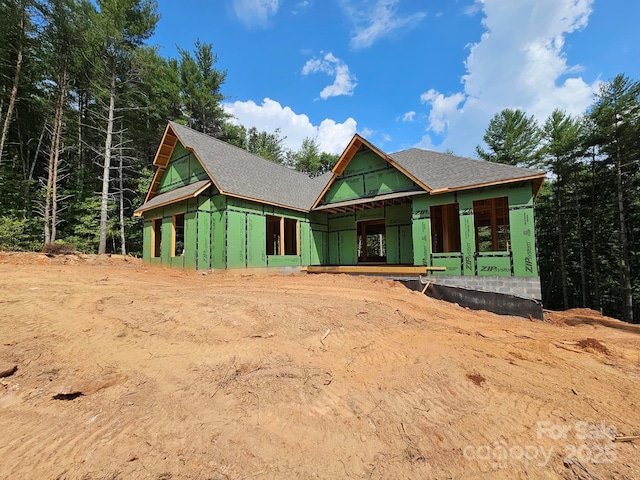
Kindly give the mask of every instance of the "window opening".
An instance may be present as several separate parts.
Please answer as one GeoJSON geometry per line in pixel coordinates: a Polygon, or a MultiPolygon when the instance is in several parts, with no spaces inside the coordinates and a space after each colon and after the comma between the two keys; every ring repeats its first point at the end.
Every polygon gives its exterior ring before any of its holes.
{"type": "Polygon", "coordinates": [[[434,206],[430,207],[431,227],[432,253],[448,253],[461,251],[459,208],[459,203],[434,206]]]}
{"type": "Polygon", "coordinates": [[[504,251],[508,251],[510,247],[509,208],[507,196],[482,200],[474,201],[473,205],[475,229],[476,246],[477,252],[504,251]]]}

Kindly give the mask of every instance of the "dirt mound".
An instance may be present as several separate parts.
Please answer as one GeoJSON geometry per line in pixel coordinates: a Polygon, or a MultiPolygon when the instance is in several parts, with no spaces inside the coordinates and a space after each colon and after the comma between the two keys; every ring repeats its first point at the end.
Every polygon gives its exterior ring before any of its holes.
{"type": "Polygon", "coordinates": [[[83,254],[78,252],[50,253],[26,252],[4,252],[0,251],[0,264],[9,265],[92,265],[134,267],[138,267],[142,266],[142,260],[128,255],[121,255],[109,254],[105,255],[83,254]]]}
{"type": "Polygon", "coordinates": [[[69,256],[75,263],[38,254],[0,254],[0,366],[9,373],[0,382],[0,478],[122,479],[355,478],[450,478],[625,479],[640,478],[639,442],[612,442],[617,435],[639,435],[640,340],[635,327],[588,312],[546,313],[551,324],[472,311],[426,297],[387,280],[337,275],[282,276],[243,274],[204,275],[194,272],[149,269],[130,257],[69,256]]]}

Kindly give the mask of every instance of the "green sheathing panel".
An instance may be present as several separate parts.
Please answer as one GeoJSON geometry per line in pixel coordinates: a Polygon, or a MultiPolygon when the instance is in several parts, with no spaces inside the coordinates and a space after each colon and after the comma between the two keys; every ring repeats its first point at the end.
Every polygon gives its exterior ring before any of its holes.
{"type": "Polygon", "coordinates": [[[202,195],[197,198],[197,250],[198,254],[197,261],[197,269],[212,269],[211,241],[212,223],[213,212],[211,212],[212,202],[209,195],[202,195]]]}
{"type": "Polygon", "coordinates": [[[144,213],[144,222],[143,259],[153,265],[160,265],[173,268],[184,268],[185,265],[195,265],[197,252],[194,242],[196,233],[195,218],[195,212],[189,212],[190,206],[189,201],[182,201],[174,204],[152,210],[144,213]],[[173,216],[177,214],[185,214],[185,250],[183,256],[173,257],[171,249],[172,245],[173,225],[173,216]],[[157,258],[151,258],[151,220],[158,218],[162,218],[161,235],[161,256],[157,258]]]}
{"type": "Polygon", "coordinates": [[[216,268],[224,268],[224,231],[225,205],[224,198],[218,194],[213,186],[196,198],[178,202],[144,213],[144,245],[143,258],[153,265],[160,265],[173,268],[197,268],[201,269],[216,268]],[[170,250],[172,242],[173,226],[173,216],[182,212],[185,216],[184,232],[185,238],[184,256],[173,257],[170,250]],[[160,258],[151,258],[151,220],[155,218],[162,218],[162,242],[160,258]],[[215,239],[217,242],[214,247],[212,241],[214,237],[214,226],[217,226],[215,239]]]}
{"type": "Polygon", "coordinates": [[[434,272],[434,274],[459,275],[463,275],[463,255],[460,253],[449,253],[445,254],[432,254],[431,261],[431,265],[437,267],[446,267],[446,272],[434,272]]]}
{"type": "Polygon", "coordinates": [[[415,265],[443,266],[447,268],[446,272],[434,272],[434,274],[455,275],[500,276],[508,275],[538,277],[536,255],[532,182],[525,182],[517,184],[432,196],[426,195],[413,197],[412,211],[413,243],[413,261],[415,265]],[[509,200],[510,242],[511,252],[476,252],[473,201],[507,196],[509,200]],[[432,206],[458,202],[460,217],[461,253],[435,254],[431,253],[430,210],[432,206]]]}
{"type": "MultiPolygon", "coordinates": [[[[184,267],[187,268],[195,269],[197,265],[198,253],[198,226],[197,211],[192,211],[185,214],[185,238],[184,267]]],[[[197,207],[195,206],[195,199],[189,202],[193,204],[189,209],[197,207]]]]}
{"type": "Polygon", "coordinates": [[[300,226],[300,242],[301,264],[304,265],[311,265],[311,254],[312,250],[311,237],[311,231],[310,224],[306,222],[302,223],[301,221],[300,226]]]}
{"type": "Polygon", "coordinates": [[[321,204],[328,204],[384,194],[421,189],[413,181],[376,154],[368,150],[356,154],[339,177],[334,182],[323,198],[321,204]]]}
{"type": "Polygon", "coordinates": [[[227,268],[243,268],[247,266],[246,243],[246,214],[235,211],[227,211],[227,236],[226,240],[227,250],[227,268]]]}
{"type": "Polygon", "coordinates": [[[459,204],[460,224],[461,246],[463,257],[463,275],[476,275],[475,255],[476,251],[475,236],[475,229],[473,211],[472,207],[473,205],[474,196],[469,194],[459,195],[457,199],[459,204]]]}
{"type": "Polygon", "coordinates": [[[209,178],[202,166],[195,156],[184,148],[179,142],[175,148],[168,165],[161,179],[156,193],[159,194],[202,180],[209,178]]]}
{"type": "Polygon", "coordinates": [[[412,228],[412,224],[399,226],[400,246],[400,263],[402,264],[411,265],[413,261],[413,247],[412,228]]]}
{"type": "Polygon", "coordinates": [[[433,199],[427,195],[421,195],[412,197],[412,231],[413,247],[414,265],[430,265],[431,257],[431,248],[430,244],[431,240],[430,231],[430,206],[433,199]]]}
{"type": "Polygon", "coordinates": [[[218,194],[211,197],[211,211],[210,216],[211,220],[210,233],[210,239],[211,248],[210,252],[211,264],[211,268],[216,269],[226,269],[226,226],[227,218],[226,205],[227,197],[218,194]]]}
{"type": "Polygon", "coordinates": [[[511,255],[506,253],[502,254],[491,254],[479,253],[476,259],[477,276],[511,276],[512,274],[511,255]]]}
{"type": "Polygon", "coordinates": [[[310,224],[311,230],[311,265],[324,265],[329,263],[329,239],[328,226],[324,225],[310,224]]]}
{"type": "Polygon", "coordinates": [[[339,237],[339,232],[329,232],[328,237],[329,261],[329,265],[340,265],[339,237]]]}
{"type": "Polygon", "coordinates": [[[187,227],[186,223],[187,201],[183,201],[168,205],[163,208],[162,235],[162,243],[161,256],[163,265],[178,269],[184,268],[184,263],[186,256],[195,256],[195,250],[189,251],[185,248],[185,255],[176,257],[172,256],[173,252],[171,251],[173,227],[173,216],[177,214],[185,214],[185,245],[186,243],[186,237],[187,227]]]}
{"type": "Polygon", "coordinates": [[[386,226],[386,246],[387,264],[400,264],[400,228],[396,226],[386,226]]]}
{"type": "Polygon", "coordinates": [[[143,262],[149,264],[151,261],[151,240],[152,226],[150,218],[145,218],[143,224],[143,262]]]}
{"type": "Polygon", "coordinates": [[[357,265],[357,233],[355,229],[340,232],[339,241],[340,255],[341,265],[357,265]]]}
{"type": "Polygon", "coordinates": [[[301,265],[301,256],[289,255],[282,256],[280,255],[268,255],[267,258],[267,265],[270,267],[278,267],[297,266],[301,265]]]}
{"type": "Polygon", "coordinates": [[[226,268],[244,268],[293,266],[308,265],[312,255],[312,244],[310,240],[310,229],[309,220],[306,214],[286,209],[230,197],[226,197],[226,268]],[[266,215],[273,215],[298,220],[300,235],[300,255],[292,255],[284,256],[276,255],[266,256],[266,215]]]}
{"type": "MultiPolygon", "coordinates": [[[[328,215],[328,235],[329,265],[357,265],[357,248],[356,215],[353,211],[349,213],[328,215]]],[[[358,214],[364,214],[368,211],[362,211],[358,214]]],[[[380,218],[368,216],[369,219],[380,218]]]]}
{"type": "Polygon", "coordinates": [[[515,276],[531,276],[535,277],[539,275],[537,265],[535,235],[534,220],[534,206],[532,184],[530,183],[521,187],[509,189],[509,203],[510,207],[509,216],[513,258],[513,270],[515,276]]]}
{"type": "Polygon", "coordinates": [[[247,220],[246,224],[247,232],[247,267],[267,267],[266,242],[266,224],[265,217],[261,215],[246,213],[247,220]]]}
{"type": "Polygon", "coordinates": [[[386,240],[387,264],[413,264],[413,248],[411,220],[411,214],[412,212],[410,203],[402,205],[390,206],[385,207],[384,212],[386,231],[386,240]]]}

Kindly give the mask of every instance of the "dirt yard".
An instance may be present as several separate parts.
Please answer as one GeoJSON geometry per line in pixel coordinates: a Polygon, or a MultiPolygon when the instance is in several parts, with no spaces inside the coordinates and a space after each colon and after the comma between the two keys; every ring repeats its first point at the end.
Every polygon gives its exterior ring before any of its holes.
{"type": "Polygon", "coordinates": [[[586,310],[548,314],[546,322],[493,315],[430,299],[391,281],[340,275],[279,276],[183,272],[147,268],[134,258],[0,253],[0,478],[21,479],[360,479],[416,478],[443,479],[640,479],[640,430],[640,328],[586,310]]]}

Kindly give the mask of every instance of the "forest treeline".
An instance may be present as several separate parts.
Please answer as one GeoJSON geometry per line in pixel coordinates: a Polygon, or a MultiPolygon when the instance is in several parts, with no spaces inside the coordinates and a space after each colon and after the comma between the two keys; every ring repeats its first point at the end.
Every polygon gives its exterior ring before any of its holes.
{"type": "Polygon", "coordinates": [[[640,157],[640,83],[622,75],[602,84],[592,104],[582,116],[573,117],[557,109],[541,124],[521,110],[504,109],[492,118],[483,137],[486,147],[478,146],[476,150],[481,159],[503,163],[541,168],[549,173],[536,202],[536,226],[539,266],[545,307],[553,309],[588,307],[631,322],[638,320],[640,287],[640,176],[638,172],[640,157]]]}
{"type": "MultiPolygon", "coordinates": [[[[177,58],[164,58],[148,42],[160,17],[154,0],[0,0],[0,249],[41,250],[46,244],[63,243],[85,252],[141,253],[142,231],[140,220],[131,214],[142,202],[152,177],[152,161],[167,121],[171,119],[270,159],[315,176],[329,170],[338,158],[322,152],[312,138],[306,138],[299,151],[287,151],[280,131],[266,132],[241,126],[223,110],[225,71],[219,69],[212,44],[198,42],[190,49],[179,48],[177,58]]],[[[476,149],[480,159],[545,169],[549,174],[536,202],[538,254],[545,307],[552,308],[589,307],[632,322],[640,316],[637,305],[640,292],[640,199],[638,167],[640,152],[640,84],[622,75],[604,83],[590,108],[578,118],[556,110],[542,125],[521,110],[506,109],[496,114],[487,127],[483,145],[476,149]]]]}
{"type": "Polygon", "coordinates": [[[148,42],[159,19],[156,0],[0,0],[0,249],[41,250],[45,244],[65,243],[83,252],[140,254],[142,247],[141,221],[131,215],[142,202],[152,178],[152,161],[167,121],[173,120],[272,160],[313,175],[323,173],[334,164],[338,157],[321,152],[315,140],[307,137],[298,151],[288,150],[279,131],[267,132],[241,126],[224,111],[222,88],[227,73],[217,68],[217,58],[211,44],[197,41],[191,50],[178,48],[178,58],[164,58],[148,42]]]}

